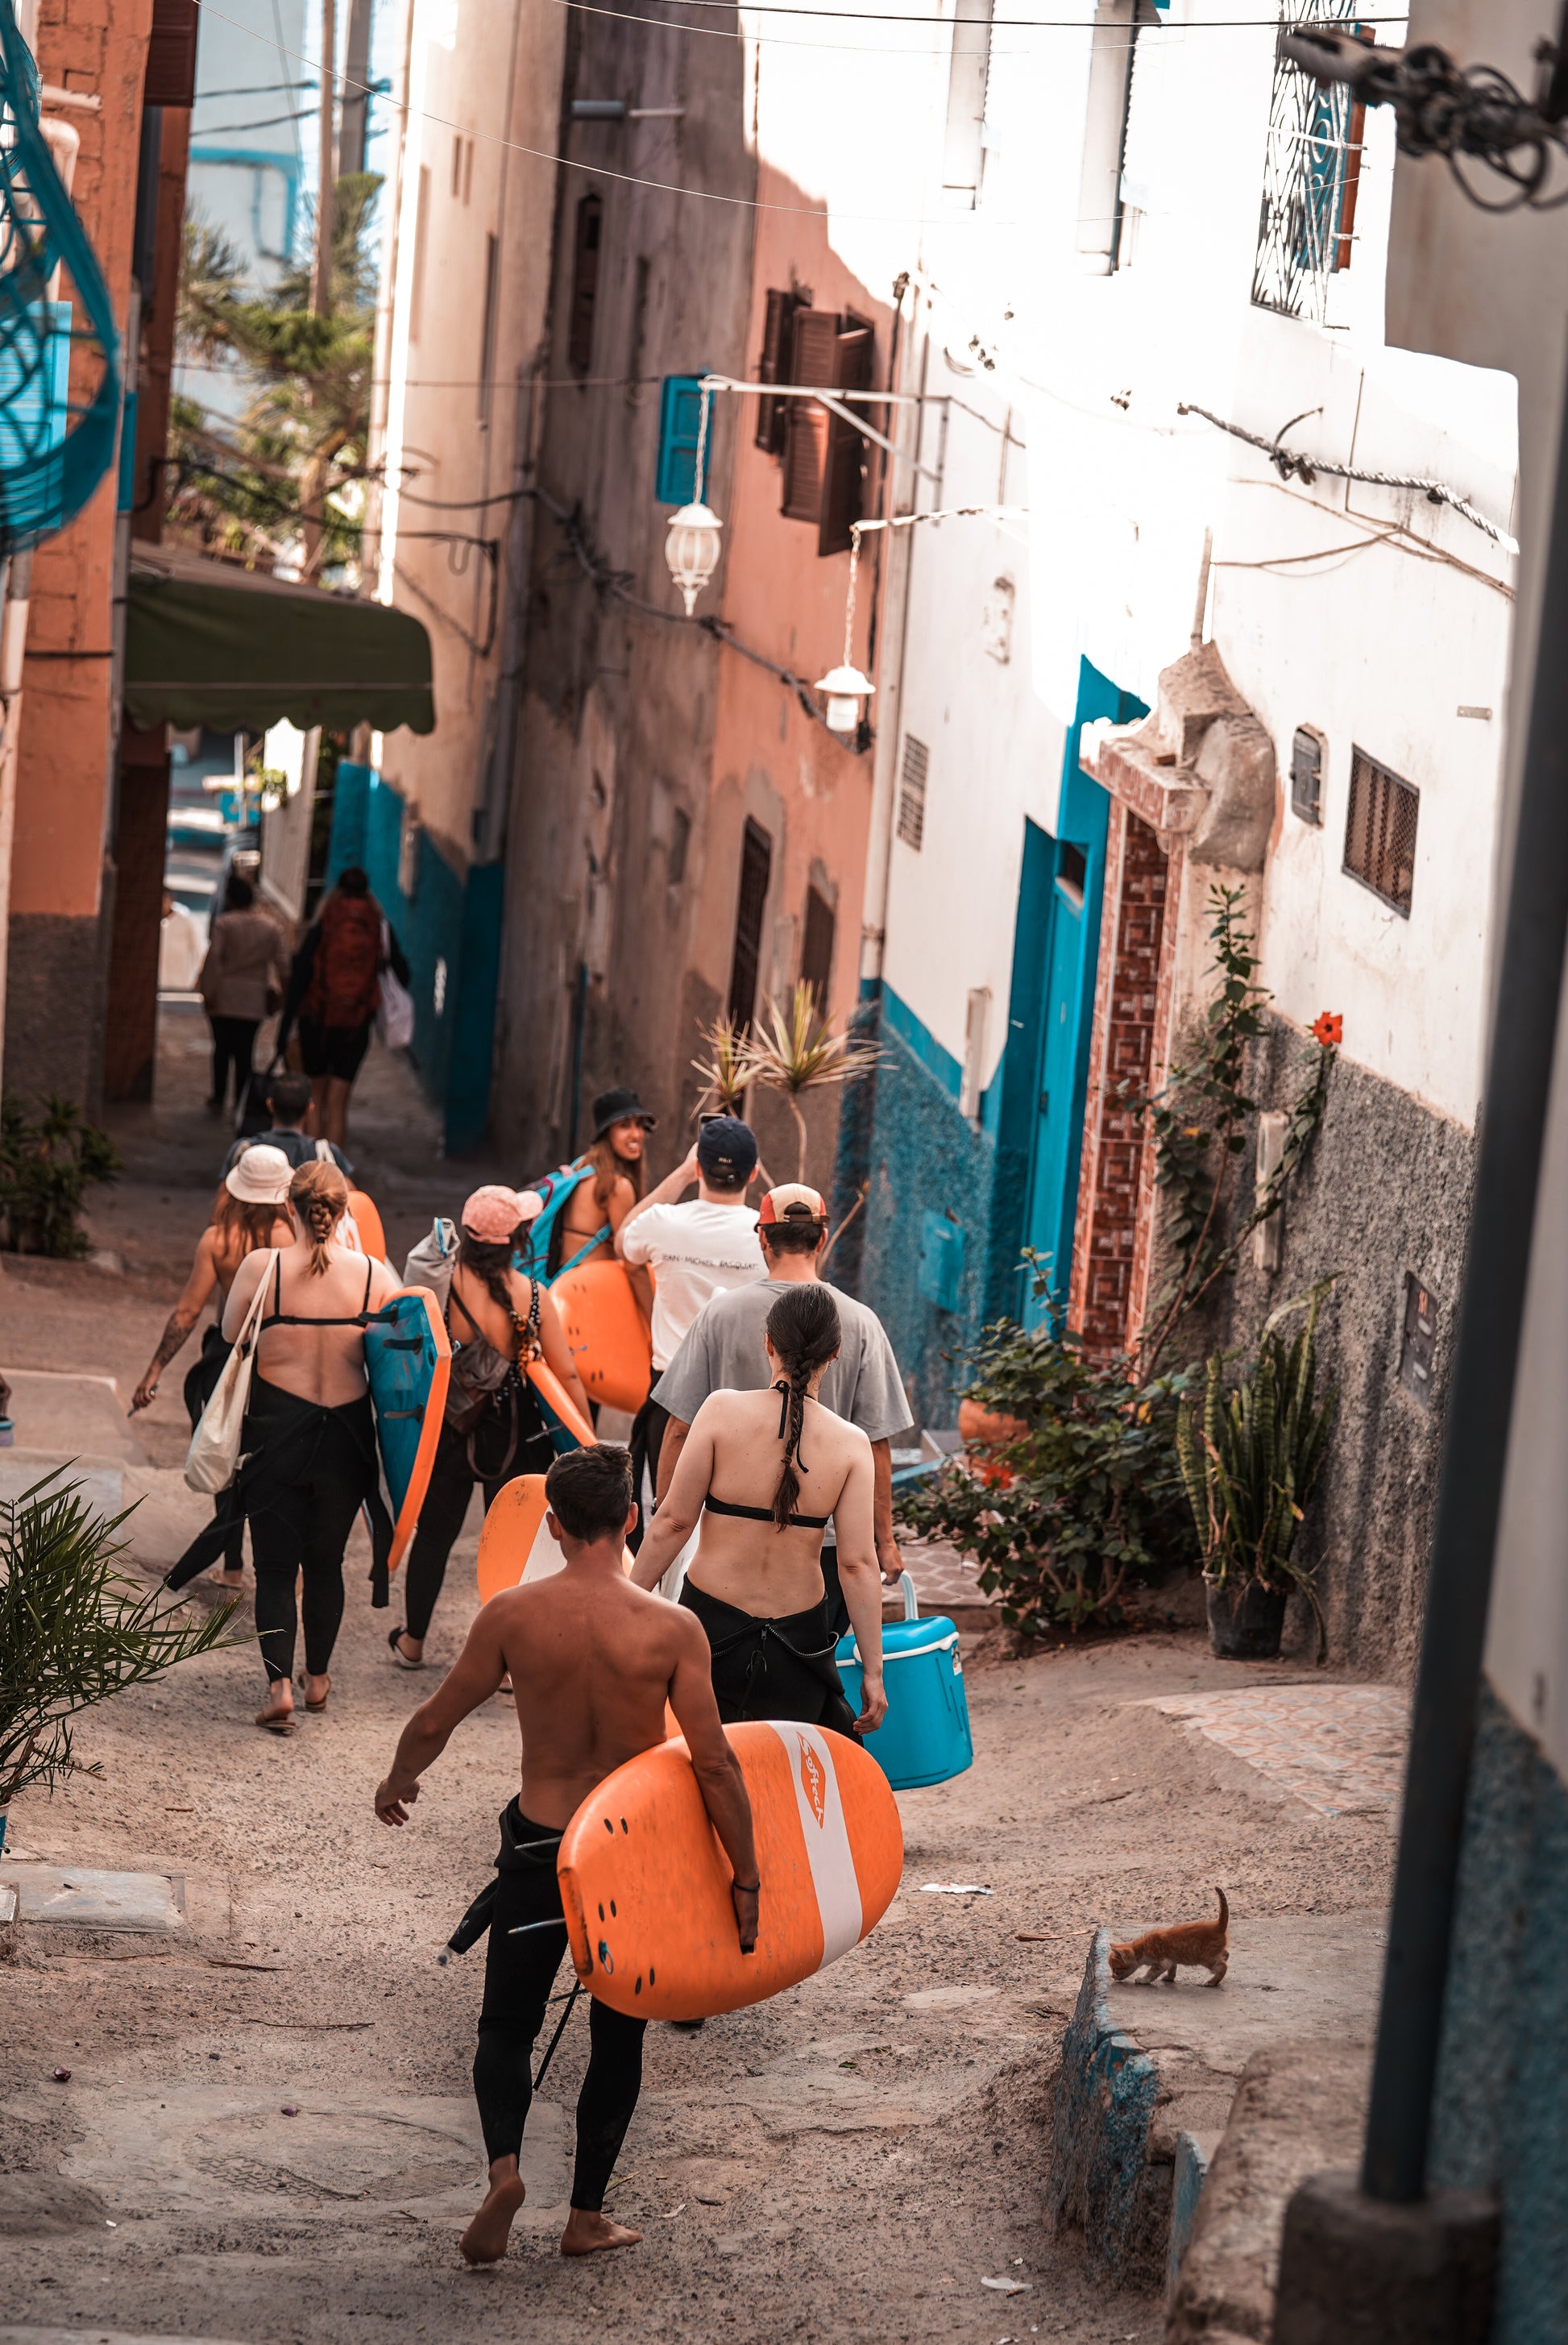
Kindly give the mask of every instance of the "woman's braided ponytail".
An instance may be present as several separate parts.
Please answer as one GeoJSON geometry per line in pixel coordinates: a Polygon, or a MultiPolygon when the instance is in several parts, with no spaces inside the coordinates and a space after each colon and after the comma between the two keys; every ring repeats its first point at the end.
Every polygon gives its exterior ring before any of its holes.
{"type": "Polygon", "coordinates": [[[329,1265],[329,1248],[336,1228],[348,1206],[348,1189],[343,1175],[335,1163],[313,1159],[296,1170],[288,1188],[289,1202],[305,1228],[312,1246],[310,1267],[312,1274],[323,1275],[329,1265]]]}
{"type": "Polygon", "coordinates": [[[837,1354],[841,1341],[840,1319],[831,1289],[815,1280],[795,1284],[771,1306],[765,1332],[789,1382],[783,1470],[773,1503],[773,1518],[777,1528],[787,1528],[800,1495],[800,1471],[797,1463],[803,1432],[804,1402],[812,1377],[837,1354]]]}

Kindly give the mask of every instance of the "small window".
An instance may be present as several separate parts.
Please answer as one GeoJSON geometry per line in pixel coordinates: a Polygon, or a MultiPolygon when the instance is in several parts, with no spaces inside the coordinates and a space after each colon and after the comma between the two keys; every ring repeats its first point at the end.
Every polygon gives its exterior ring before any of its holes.
{"type": "MultiPolygon", "coordinates": [[[[810,302],[794,290],[767,289],[763,350],[758,363],[757,381],[764,385],[794,381],[789,370],[794,349],[794,321],[796,311],[810,302]]],[[[784,453],[790,400],[764,397],[758,401],[754,438],[757,448],[777,458],[784,453]]]]}
{"type": "Polygon", "coordinates": [[[811,990],[819,1016],[825,1017],[828,1010],[835,928],[835,912],[833,904],[814,886],[807,889],[800,970],[801,980],[811,990]]]}
{"type": "Polygon", "coordinates": [[[755,1011],[762,933],[771,872],[772,841],[768,832],[748,817],[744,827],[727,1015],[738,1029],[749,1029],[755,1011]]]}
{"type": "Polygon", "coordinates": [[[896,829],[898,837],[917,852],[922,848],[929,755],[927,746],[916,736],[905,735],[896,829]]]}
{"type": "Polygon", "coordinates": [[[1309,727],[1298,727],[1293,736],[1290,769],[1290,797],[1292,812],[1304,823],[1319,827],[1321,822],[1321,789],[1323,750],[1322,736],[1309,727]]]}
{"type": "Polygon", "coordinates": [[[993,0],[956,0],[954,22],[944,164],[944,188],[976,199],[981,184],[985,135],[985,120],[991,45],[993,0]]]}
{"type": "Polygon", "coordinates": [[[574,372],[586,376],[592,365],[593,335],[602,222],[602,200],[592,193],[582,197],[577,207],[572,295],[568,342],[568,362],[574,372]]]}
{"type": "Polygon", "coordinates": [[[1419,796],[1417,789],[1357,747],[1353,751],[1343,868],[1408,919],[1411,906],[1419,796]]]}
{"type": "Polygon", "coordinates": [[[701,482],[696,479],[696,455],[701,426],[701,376],[671,376],[663,380],[661,401],[659,457],[656,473],[655,500],[667,505],[683,506],[700,501],[704,490],[712,447],[713,414],[710,406],[708,441],[703,452],[703,477],[701,482]]]}

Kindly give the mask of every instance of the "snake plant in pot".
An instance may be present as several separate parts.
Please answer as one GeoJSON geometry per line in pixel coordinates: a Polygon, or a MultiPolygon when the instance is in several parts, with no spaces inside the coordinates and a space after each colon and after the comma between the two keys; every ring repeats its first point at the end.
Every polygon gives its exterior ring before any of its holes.
{"type": "Polygon", "coordinates": [[[1323,1634],[1312,1569],[1294,1560],[1295,1538],[1320,1474],[1337,1406],[1337,1393],[1317,1399],[1315,1335],[1320,1314],[1334,1280],[1326,1278],[1274,1311],[1263,1327],[1255,1363],[1227,1390],[1227,1354],[1209,1357],[1201,1398],[1183,1399],[1178,1413],[1177,1448],[1183,1484],[1195,1521],[1202,1557],[1212,1649],[1220,1657],[1259,1660],[1278,1656],[1288,1598],[1298,1589],[1309,1598],[1323,1634]],[[1281,1322],[1303,1309],[1307,1315],[1291,1343],[1279,1332],[1281,1322]]]}
{"type": "Polygon", "coordinates": [[[119,1564],[126,1547],[114,1536],[125,1518],[105,1518],[56,1473],[35,1484],[14,1503],[0,1504],[0,1850],[4,1845],[6,1811],[14,1796],[74,1771],[99,1772],[73,1754],[73,1721],[122,1690],[160,1677],[179,1662],[232,1641],[225,1632],[236,1607],[228,1604],[194,1619],[162,1604],[162,1591],[127,1575],[119,1564]]]}

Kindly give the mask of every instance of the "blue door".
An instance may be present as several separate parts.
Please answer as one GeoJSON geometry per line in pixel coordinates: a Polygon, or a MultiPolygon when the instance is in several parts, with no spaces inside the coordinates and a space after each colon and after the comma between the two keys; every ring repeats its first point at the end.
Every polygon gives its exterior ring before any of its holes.
{"type": "MultiPolygon", "coordinates": [[[[1074,1223],[1078,1215],[1078,1164],[1083,1154],[1083,1114],[1090,1071],[1090,1028],[1095,1020],[1095,971],[1099,961],[1099,915],[1107,874],[1107,832],[1112,802],[1078,764],[1078,733],[1095,716],[1130,726],[1146,712],[1142,704],[1084,660],[1078,675],[1078,706],[1067,742],[1056,838],[1037,838],[1051,886],[1036,893],[1036,950],[1040,958],[1034,995],[1036,1039],[1024,1237],[1050,1272],[1050,1295],[1036,1298],[1028,1275],[1019,1275],[1016,1309],[1029,1326],[1067,1308],[1067,1289],[1074,1263],[1074,1223]]],[[[1027,947],[1019,923],[1018,952],[1027,947]]]]}

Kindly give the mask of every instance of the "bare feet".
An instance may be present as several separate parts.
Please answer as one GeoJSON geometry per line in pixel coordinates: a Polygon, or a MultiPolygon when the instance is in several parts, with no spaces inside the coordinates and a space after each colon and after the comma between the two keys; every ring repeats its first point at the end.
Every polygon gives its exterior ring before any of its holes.
{"type": "Polygon", "coordinates": [[[641,2242],[642,2233],[616,2224],[600,2213],[572,2208],[561,2244],[562,2256],[582,2256],[602,2249],[631,2246],[641,2242]]]}
{"type": "Polygon", "coordinates": [[[256,1717],[256,1724],[279,1733],[294,1731],[294,1706],[291,1686],[287,1679],[280,1679],[271,1683],[267,1702],[256,1717]]]}
{"type": "Polygon", "coordinates": [[[516,2158],[508,2157],[496,2160],[491,2166],[489,2193],[460,2241],[460,2253],[471,2267],[501,2260],[507,2250],[511,2223],[525,2199],[525,2186],[519,2174],[516,2158]]]}
{"type": "Polygon", "coordinates": [[[209,1579],[217,1585],[233,1589],[242,1589],[245,1584],[243,1569],[231,1571],[219,1567],[208,1574],[209,1579]]]}

